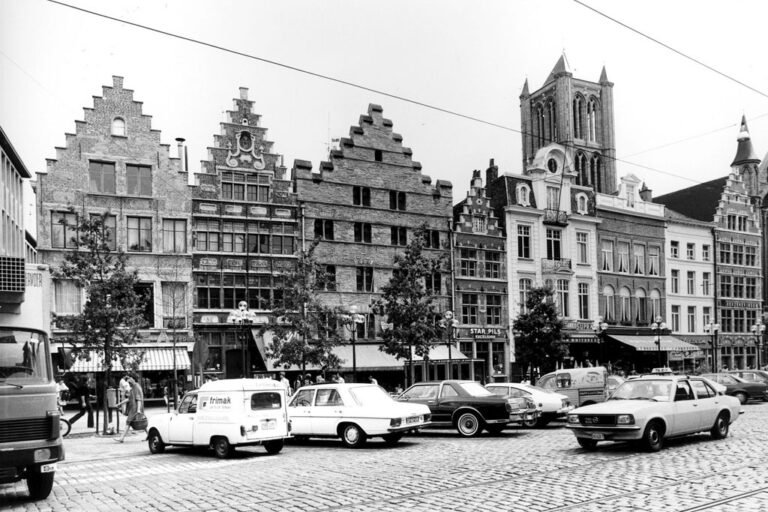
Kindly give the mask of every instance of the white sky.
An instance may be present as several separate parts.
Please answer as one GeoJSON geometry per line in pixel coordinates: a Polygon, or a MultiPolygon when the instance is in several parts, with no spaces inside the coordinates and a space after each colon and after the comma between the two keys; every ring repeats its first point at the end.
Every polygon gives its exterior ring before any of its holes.
{"type": "MultiPolygon", "coordinates": [[[[746,113],[754,146],[761,157],[768,151],[768,98],[713,73],[569,0],[429,1],[282,0],[278,1],[199,0],[133,1],[68,0],[74,5],[449,109],[519,130],[519,95],[526,77],[532,92],[541,86],[564,49],[574,76],[596,82],[604,64],[613,86],[619,175],[634,173],[658,195],[726,175],[735,153],[739,119],[746,113]],[[663,172],[636,167],[631,161],[663,172]]],[[[45,171],[45,159],[55,157],[54,147],[64,145],[64,132],[74,132],[74,123],[117,74],[148,113],[175,157],[175,137],[186,137],[191,171],[196,172],[240,86],[247,87],[277,152],[283,154],[289,169],[295,159],[311,160],[315,171],[326,157],[330,138],[345,137],[371,102],[380,104],[425,174],[454,183],[454,203],[464,199],[473,169],[486,169],[489,158],[495,158],[502,171],[521,172],[521,134],[462,119],[397,100],[103,19],[43,0],[0,0],[0,122],[31,172],[45,171]]],[[[768,67],[758,58],[765,44],[764,26],[768,5],[763,1],[584,0],[587,4],[768,94],[768,67]]]]}

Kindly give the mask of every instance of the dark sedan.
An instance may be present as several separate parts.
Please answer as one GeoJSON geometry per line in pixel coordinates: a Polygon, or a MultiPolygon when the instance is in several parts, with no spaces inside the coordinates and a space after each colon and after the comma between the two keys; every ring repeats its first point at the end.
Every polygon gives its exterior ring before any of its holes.
{"type": "Polygon", "coordinates": [[[760,382],[768,384],[768,372],[763,370],[732,370],[727,372],[732,375],[735,375],[745,381],[750,382],[760,382]]]}
{"type": "Polygon", "coordinates": [[[479,382],[471,381],[450,380],[434,382],[423,382],[415,384],[404,391],[396,400],[426,404],[430,408],[432,415],[430,427],[445,428],[456,428],[460,435],[467,437],[476,436],[484,429],[493,434],[498,434],[510,423],[513,406],[505,397],[498,396],[485,389],[479,382]]]}
{"type": "Polygon", "coordinates": [[[749,399],[762,400],[768,401],[768,385],[760,382],[748,382],[732,374],[722,372],[718,373],[705,374],[702,376],[726,387],[726,394],[737,397],[742,404],[745,404],[749,399]]]}

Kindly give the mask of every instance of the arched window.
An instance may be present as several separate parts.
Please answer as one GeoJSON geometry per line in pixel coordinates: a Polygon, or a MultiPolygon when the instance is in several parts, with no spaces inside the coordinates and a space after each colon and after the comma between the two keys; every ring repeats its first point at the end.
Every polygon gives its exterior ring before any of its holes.
{"type": "Polygon", "coordinates": [[[113,119],[111,127],[111,134],[117,136],[126,136],[125,125],[125,121],[121,117],[117,117],[113,119]]]}
{"type": "Polygon", "coordinates": [[[635,321],[635,325],[643,325],[647,323],[648,303],[645,291],[641,288],[636,290],[635,294],[636,302],[636,308],[634,317],[635,321]]]}
{"type": "Polygon", "coordinates": [[[587,107],[588,133],[588,140],[592,142],[596,142],[597,124],[597,100],[594,98],[590,98],[587,107]]]}
{"type": "Polygon", "coordinates": [[[577,212],[581,214],[588,214],[588,200],[587,195],[583,193],[576,194],[576,204],[577,212]]]}
{"type": "Polygon", "coordinates": [[[544,146],[545,134],[544,110],[542,104],[536,104],[536,127],[537,147],[544,146]]]}
{"type": "Polygon", "coordinates": [[[619,292],[620,298],[620,321],[623,323],[630,323],[632,315],[631,314],[631,293],[628,287],[622,287],[619,292]]]}
{"type": "Polygon", "coordinates": [[[521,206],[530,206],[530,201],[529,197],[530,193],[530,190],[527,185],[519,184],[516,189],[516,194],[517,204],[521,206]]]}
{"type": "Polygon", "coordinates": [[[557,125],[556,123],[557,119],[555,106],[553,102],[549,101],[547,104],[548,138],[548,141],[552,142],[556,142],[558,140],[557,133],[557,125]]]}
{"type": "Polygon", "coordinates": [[[583,138],[581,128],[582,114],[581,110],[583,105],[583,98],[578,94],[573,100],[573,137],[577,139],[583,138]]]}
{"type": "Polygon", "coordinates": [[[651,318],[655,318],[661,315],[661,295],[658,289],[653,289],[650,294],[651,318]]]}
{"type": "Polygon", "coordinates": [[[601,160],[599,155],[595,154],[590,161],[590,178],[591,184],[595,190],[602,192],[611,192],[602,190],[601,169],[601,160]]]}
{"type": "Polygon", "coordinates": [[[614,297],[614,289],[610,285],[606,285],[603,290],[603,298],[604,296],[602,307],[603,316],[606,322],[615,322],[616,318],[615,306],[614,297]]]}
{"type": "Polygon", "coordinates": [[[575,166],[577,174],[577,185],[587,186],[590,184],[588,174],[588,169],[586,156],[582,152],[578,152],[575,159],[575,166]]]}

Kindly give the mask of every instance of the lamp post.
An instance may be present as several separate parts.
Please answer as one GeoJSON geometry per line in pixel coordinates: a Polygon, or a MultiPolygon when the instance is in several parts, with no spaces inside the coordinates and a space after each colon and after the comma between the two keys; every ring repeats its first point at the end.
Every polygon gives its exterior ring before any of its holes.
{"type": "Polygon", "coordinates": [[[751,328],[752,333],[755,335],[755,343],[757,350],[757,364],[756,368],[760,370],[761,364],[761,354],[762,338],[764,334],[767,326],[760,321],[762,320],[758,320],[751,328]]]}
{"type": "Polygon", "coordinates": [[[718,333],[720,329],[720,325],[714,322],[715,321],[711,321],[704,326],[705,331],[711,334],[712,344],[713,365],[712,372],[718,372],[717,356],[718,348],[717,341],[718,333]]]}
{"type": "Polygon", "coordinates": [[[661,332],[667,328],[661,316],[657,316],[655,320],[657,320],[651,324],[651,329],[654,333],[655,337],[655,342],[657,346],[658,356],[658,362],[660,368],[664,366],[662,358],[661,341],[661,332]]]}
{"type": "Polygon", "coordinates": [[[345,327],[349,329],[351,334],[352,356],[353,367],[352,376],[352,381],[353,383],[357,382],[356,353],[357,325],[365,322],[365,317],[358,313],[358,307],[352,304],[349,309],[349,315],[344,315],[345,327]]]}
{"type": "Polygon", "coordinates": [[[253,324],[257,315],[248,309],[248,305],[246,301],[241,301],[237,304],[239,308],[229,313],[227,320],[227,323],[236,325],[238,337],[240,338],[241,344],[242,372],[242,377],[247,378],[246,354],[247,326],[253,324]]]}
{"type": "Polygon", "coordinates": [[[456,329],[458,328],[459,322],[454,316],[453,311],[444,311],[444,318],[441,322],[442,326],[447,329],[447,336],[448,340],[447,344],[448,348],[448,377],[449,379],[453,378],[452,373],[452,347],[455,337],[456,329]]]}
{"type": "Polygon", "coordinates": [[[608,324],[604,320],[602,316],[599,316],[594,322],[592,328],[599,340],[601,349],[600,351],[601,355],[601,359],[603,359],[603,364],[605,364],[605,357],[604,352],[605,338],[606,332],[608,328],[608,324]]]}

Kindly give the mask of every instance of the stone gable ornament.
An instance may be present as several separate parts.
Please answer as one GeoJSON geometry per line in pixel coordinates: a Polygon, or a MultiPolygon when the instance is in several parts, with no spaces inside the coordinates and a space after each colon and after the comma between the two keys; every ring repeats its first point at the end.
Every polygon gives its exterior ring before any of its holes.
{"type": "Polygon", "coordinates": [[[231,148],[231,144],[228,144],[228,154],[226,162],[229,167],[245,167],[250,166],[257,170],[263,170],[266,166],[263,153],[264,147],[260,146],[257,151],[255,147],[255,143],[249,131],[242,131],[236,134],[237,143],[237,147],[234,152],[231,148]]]}

